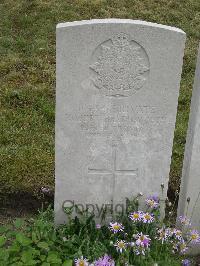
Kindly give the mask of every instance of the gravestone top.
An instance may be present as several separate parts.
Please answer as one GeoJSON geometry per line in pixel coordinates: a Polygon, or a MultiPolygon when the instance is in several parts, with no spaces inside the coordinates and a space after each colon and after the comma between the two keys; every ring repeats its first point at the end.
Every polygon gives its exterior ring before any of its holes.
{"type": "Polygon", "coordinates": [[[166,196],[176,114],[185,38],[185,33],[179,29],[147,22],[116,19],[99,20],[62,23],[57,26],[57,55],[56,62],[57,66],[56,103],[56,182],[55,203],[56,223],[64,223],[65,217],[61,207],[64,202],[86,205],[98,212],[103,207],[110,205],[112,209],[124,208],[125,198],[134,196],[141,191],[147,196],[161,192],[161,183],[165,184],[162,197],[166,196]]]}
{"type": "Polygon", "coordinates": [[[183,33],[185,36],[185,32],[182,30],[178,28],[161,24],[143,21],[141,20],[122,19],[114,18],[111,18],[107,19],[96,19],[77,21],[61,23],[57,24],[57,29],[62,28],[64,28],[72,26],[91,25],[92,24],[101,24],[108,23],[110,24],[115,23],[120,24],[118,23],[125,24],[131,24],[138,25],[163,29],[173,31],[183,33]]]}

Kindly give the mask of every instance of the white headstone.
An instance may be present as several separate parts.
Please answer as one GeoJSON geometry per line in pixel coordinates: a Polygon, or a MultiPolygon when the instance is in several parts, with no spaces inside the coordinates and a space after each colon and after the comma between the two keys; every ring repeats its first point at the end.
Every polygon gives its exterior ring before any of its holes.
{"type": "Polygon", "coordinates": [[[55,204],[56,223],[63,223],[66,219],[61,207],[63,202],[68,200],[78,204],[93,204],[90,209],[94,208],[96,213],[106,204],[113,204],[115,212],[119,206],[115,205],[125,203],[125,198],[137,195],[140,191],[147,195],[161,192],[160,184],[164,182],[164,196],[166,196],[176,115],[185,39],[185,34],[181,29],[140,21],[113,19],[83,21],[63,23],[57,25],[57,60],[56,117],[56,181],[55,204]]]}
{"type": "MultiPolygon", "coordinates": [[[[186,142],[184,160],[183,166],[181,186],[179,198],[179,203],[177,216],[184,215],[191,219],[191,223],[196,229],[200,230],[200,46],[198,56],[194,83],[189,122],[186,142]]],[[[199,250],[200,253],[200,247],[199,250]]]]}

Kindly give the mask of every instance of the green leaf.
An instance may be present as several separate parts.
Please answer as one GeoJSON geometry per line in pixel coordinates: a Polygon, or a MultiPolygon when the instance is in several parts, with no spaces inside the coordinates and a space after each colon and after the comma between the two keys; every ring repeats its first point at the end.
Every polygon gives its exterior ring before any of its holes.
{"type": "Polygon", "coordinates": [[[0,234],[2,234],[8,231],[10,229],[6,226],[1,226],[0,229],[0,234]]]}
{"type": "Polygon", "coordinates": [[[40,265],[42,266],[51,266],[50,263],[45,262],[40,265]]]}
{"type": "Polygon", "coordinates": [[[28,263],[27,261],[25,265],[27,266],[38,265],[38,263],[41,261],[37,260],[29,260],[28,263]]]}
{"type": "Polygon", "coordinates": [[[23,246],[27,246],[31,244],[32,242],[32,240],[24,235],[25,234],[19,233],[16,235],[16,240],[23,246]]]}
{"type": "Polygon", "coordinates": [[[66,261],[61,265],[64,266],[72,266],[73,261],[72,260],[68,260],[66,261]]]}
{"type": "Polygon", "coordinates": [[[0,247],[2,247],[6,242],[6,238],[4,236],[0,236],[0,247]]]}
{"type": "Polygon", "coordinates": [[[46,255],[40,255],[40,259],[41,261],[45,261],[46,257],[46,255]]]}
{"type": "Polygon", "coordinates": [[[49,250],[49,248],[48,243],[44,242],[39,242],[37,245],[38,247],[42,249],[49,250]]]}
{"type": "Polygon", "coordinates": [[[24,251],[23,251],[21,255],[21,259],[23,262],[27,262],[33,258],[31,251],[27,250],[26,250],[24,251]]]}
{"type": "Polygon", "coordinates": [[[24,263],[22,262],[17,262],[13,264],[11,265],[13,266],[24,266],[24,263]]]}
{"type": "Polygon", "coordinates": [[[34,256],[40,256],[40,251],[32,247],[29,247],[29,251],[30,249],[32,253],[34,256]]]}
{"type": "Polygon", "coordinates": [[[20,250],[20,246],[18,242],[13,242],[11,246],[10,246],[8,250],[10,251],[8,252],[19,252],[20,250]]]}
{"type": "Polygon", "coordinates": [[[10,231],[6,233],[7,239],[11,238],[15,238],[16,236],[16,232],[12,231],[10,231]]]}
{"type": "Polygon", "coordinates": [[[20,227],[24,226],[24,221],[22,219],[18,218],[14,221],[14,226],[17,228],[22,228],[20,227]]]}
{"type": "Polygon", "coordinates": [[[11,263],[15,263],[20,261],[21,259],[21,255],[19,252],[17,257],[17,254],[16,256],[12,256],[10,260],[11,260],[11,263]]]}
{"type": "Polygon", "coordinates": [[[34,243],[38,242],[37,238],[37,234],[34,232],[32,232],[32,238],[33,242],[36,242],[34,243]]]}
{"type": "Polygon", "coordinates": [[[60,263],[61,265],[62,262],[57,253],[50,253],[47,258],[47,262],[49,262],[51,264],[57,264],[55,263],[59,264],[60,263]]]}
{"type": "Polygon", "coordinates": [[[7,261],[9,257],[9,253],[8,250],[1,248],[0,251],[0,261],[2,261],[6,262],[7,261]]]}
{"type": "Polygon", "coordinates": [[[33,253],[34,249],[30,248],[30,249],[23,251],[21,255],[21,259],[24,263],[24,264],[28,266],[31,265],[35,265],[39,262],[41,261],[35,260],[34,261],[34,257],[33,253]]]}

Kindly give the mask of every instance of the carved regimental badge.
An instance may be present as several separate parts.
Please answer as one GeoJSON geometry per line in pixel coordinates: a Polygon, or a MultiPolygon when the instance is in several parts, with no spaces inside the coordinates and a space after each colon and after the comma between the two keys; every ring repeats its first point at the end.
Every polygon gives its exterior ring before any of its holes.
{"type": "Polygon", "coordinates": [[[134,41],[131,40],[129,35],[122,33],[120,33],[113,36],[110,40],[106,41],[97,47],[93,55],[92,60],[93,63],[89,66],[93,73],[91,78],[96,88],[100,90],[102,94],[108,96],[121,97],[125,97],[133,95],[137,91],[142,88],[148,76],[149,70],[149,60],[144,48],[134,41]]]}

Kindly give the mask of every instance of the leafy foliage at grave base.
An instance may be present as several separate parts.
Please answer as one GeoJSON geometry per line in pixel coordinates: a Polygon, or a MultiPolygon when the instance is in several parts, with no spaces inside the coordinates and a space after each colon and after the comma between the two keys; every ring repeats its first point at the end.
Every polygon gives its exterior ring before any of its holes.
{"type": "MultiPolygon", "coordinates": [[[[135,265],[139,266],[148,265],[176,266],[181,265],[193,265],[191,264],[181,264],[184,257],[185,246],[181,248],[180,243],[184,242],[181,231],[171,227],[165,227],[163,223],[159,221],[159,211],[158,203],[154,196],[146,200],[147,208],[146,212],[138,211],[138,197],[129,202],[126,214],[116,216],[116,221],[106,225],[103,220],[100,224],[96,224],[94,220],[94,216],[86,211],[75,218],[71,218],[72,209],[65,209],[68,217],[68,223],[55,228],[53,220],[53,212],[50,207],[45,211],[40,211],[36,218],[27,220],[17,219],[12,225],[0,227],[0,265],[5,266],[9,265],[18,266],[40,265],[45,266],[70,266],[74,265],[79,266],[116,266],[135,265]]],[[[188,243],[192,240],[188,239],[188,243]]]]}
{"type": "Polygon", "coordinates": [[[29,193],[38,196],[42,185],[54,189],[54,113],[55,91],[55,27],[57,23],[61,22],[95,18],[122,18],[139,19],[179,27],[187,33],[187,40],[182,81],[180,94],[172,162],[170,187],[173,192],[178,188],[182,162],[191,92],[193,80],[197,44],[200,37],[200,0],[194,0],[86,0],[30,0],[1,0],[0,11],[1,16],[0,61],[0,73],[1,77],[0,98],[0,193],[8,199],[10,194],[21,192],[29,193]]]}

